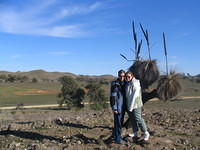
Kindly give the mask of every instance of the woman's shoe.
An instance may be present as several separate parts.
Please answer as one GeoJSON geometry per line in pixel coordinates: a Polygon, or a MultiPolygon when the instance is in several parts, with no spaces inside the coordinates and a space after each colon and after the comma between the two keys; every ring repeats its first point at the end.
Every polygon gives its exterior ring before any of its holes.
{"type": "Polygon", "coordinates": [[[150,135],[148,131],[147,130],[144,134],[144,141],[148,141],[150,136],[150,135]]]}

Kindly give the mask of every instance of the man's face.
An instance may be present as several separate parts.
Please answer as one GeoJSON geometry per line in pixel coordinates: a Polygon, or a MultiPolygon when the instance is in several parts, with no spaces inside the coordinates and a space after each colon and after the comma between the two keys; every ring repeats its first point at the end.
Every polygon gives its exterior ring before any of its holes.
{"type": "Polygon", "coordinates": [[[120,73],[122,74],[118,74],[120,75],[118,76],[120,80],[120,81],[124,81],[125,77],[125,73],[120,73]]]}

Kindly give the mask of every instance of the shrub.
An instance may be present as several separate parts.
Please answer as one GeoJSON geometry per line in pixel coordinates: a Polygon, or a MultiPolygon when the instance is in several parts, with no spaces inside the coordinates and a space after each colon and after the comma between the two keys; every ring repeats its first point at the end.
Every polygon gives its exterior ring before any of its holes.
{"type": "Polygon", "coordinates": [[[38,79],[36,78],[32,78],[32,83],[37,83],[38,81],[38,79]]]}
{"type": "Polygon", "coordinates": [[[77,107],[81,107],[83,106],[82,103],[83,100],[85,95],[85,91],[81,88],[80,88],[78,84],[73,78],[68,76],[63,76],[65,77],[62,77],[58,80],[61,82],[62,86],[61,91],[58,95],[58,97],[63,98],[57,103],[59,103],[61,107],[64,103],[70,108],[73,106],[77,107]]]}
{"type": "Polygon", "coordinates": [[[90,106],[93,110],[94,109],[100,110],[100,109],[108,107],[107,101],[108,99],[108,97],[106,93],[107,93],[101,86],[100,84],[96,83],[91,83],[87,85],[86,88],[87,90],[88,88],[88,92],[87,94],[89,98],[90,106]]]}
{"type": "Polygon", "coordinates": [[[200,83],[200,78],[198,78],[197,80],[196,78],[196,83],[200,83]]]}
{"type": "Polygon", "coordinates": [[[23,109],[24,105],[23,103],[18,103],[16,106],[17,111],[19,109],[23,109]]]}

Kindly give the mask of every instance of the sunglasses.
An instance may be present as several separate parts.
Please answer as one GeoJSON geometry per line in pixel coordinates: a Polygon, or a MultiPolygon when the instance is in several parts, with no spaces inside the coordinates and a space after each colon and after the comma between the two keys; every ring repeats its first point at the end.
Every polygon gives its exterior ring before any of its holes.
{"type": "Polygon", "coordinates": [[[126,76],[126,78],[130,78],[129,79],[133,76],[126,76]]]}
{"type": "Polygon", "coordinates": [[[125,75],[121,75],[118,77],[125,77],[125,75]]]}

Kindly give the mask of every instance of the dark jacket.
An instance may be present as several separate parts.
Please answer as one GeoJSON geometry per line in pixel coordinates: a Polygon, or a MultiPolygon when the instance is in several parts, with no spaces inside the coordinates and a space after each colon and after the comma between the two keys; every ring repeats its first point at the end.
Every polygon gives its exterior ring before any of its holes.
{"type": "Polygon", "coordinates": [[[114,80],[116,81],[112,81],[111,84],[110,102],[110,104],[112,108],[112,110],[117,111],[119,113],[120,113],[125,110],[125,86],[124,88],[125,83],[118,80],[114,80]]]}

